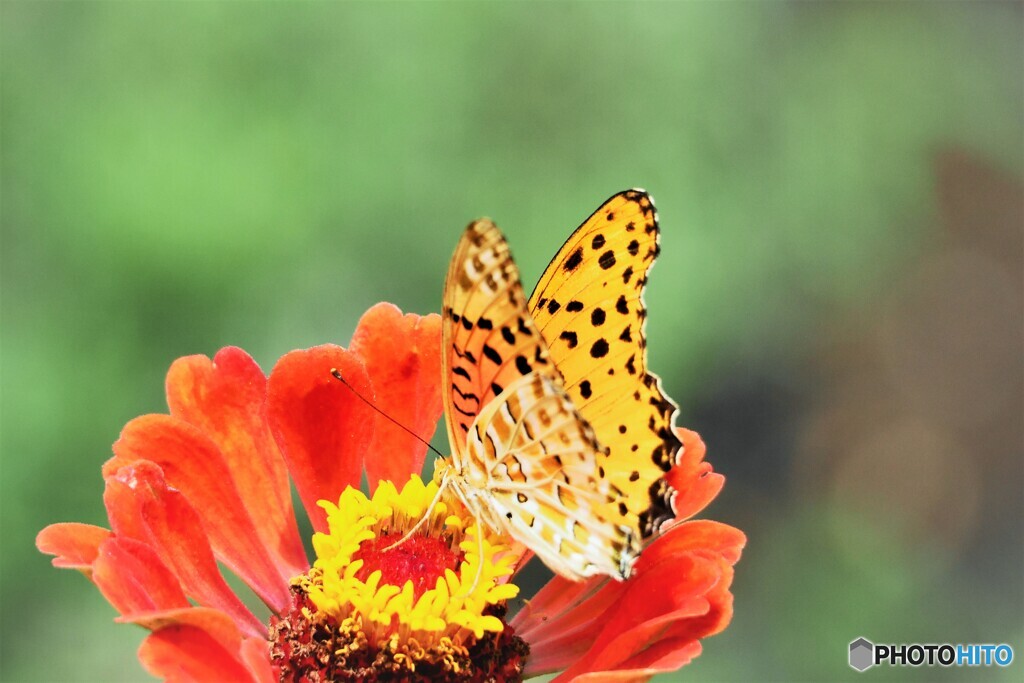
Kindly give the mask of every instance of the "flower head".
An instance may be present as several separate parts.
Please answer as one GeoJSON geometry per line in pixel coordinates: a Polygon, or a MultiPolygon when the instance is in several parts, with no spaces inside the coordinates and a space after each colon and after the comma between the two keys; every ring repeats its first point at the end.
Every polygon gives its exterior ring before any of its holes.
{"type": "Polygon", "coordinates": [[[493,675],[491,662],[500,661],[508,674],[521,674],[526,645],[502,622],[505,601],[519,593],[515,585],[502,582],[512,575],[514,558],[493,532],[482,531],[464,508],[449,511],[447,502],[436,501],[437,487],[413,476],[399,492],[391,482],[382,482],[370,499],[357,489],[346,488],[336,505],[323,500],[320,505],[327,511],[328,533],[318,533],[312,538],[317,557],[311,571],[292,582],[296,605],[286,614],[271,619],[271,658],[286,679],[309,678],[314,670],[324,680],[358,680],[372,670],[391,680],[429,674],[451,680],[475,680],[493,675]],[[504,656],[481,658],[473,655],[482,650],[504,656]]]}
{"type": "MultiPolygon", "coordinates": [[[[593,579],[579,584],[555,578],[509,622],[505,620],[506,602],[518,594],[513,575],[525,559],[522,549],[479,523],[456,500],[436,497],[436,484],[419,481],[426,446],[380,417],[358,394],[425,439],[431,434],[441,413],[439,318],[404,315],[383,303],[366,312],[349,347],[323,346],[284,355],[267,378],[249,356],[237,348],[222,349],[213,360],[197,355],[175,361],[167,376],[168,415],[144,415],[126,424],[103,471],[109,529],[76,523],[55,524],[41,531],[36,543],[58,566],[82,570],[120,614],[119,621],[138,624],[151,631],[139,651],[140,660],[152,674],[176,681],[225,680],[518,680],[524,675],[565,669],[559,681],[611,670],[637,679],[678,667],[700,652],[699,639],[723,629],[731,617],[730,570],[744,542],[741,532],[712,522],[682,522],[644,551],[629,582],[593,579]],[[225,582],[217,563],[233,571],[271,609],[269,624],[256,616],[225,582]],[[292,482],[314,527],[312,565],[305,555],[291,502],[292,482]],[[372,486],[370,497],[358,490],[364,472],[372,486]],[[333,379],[331,369],[340,369],[352,390],[333,379]]],[[[700,511],[717,493],[723,481],[703,460],[703,445],[694,433],[682,431],[686,456],[672,473],[681,519],[700,511]]]]}

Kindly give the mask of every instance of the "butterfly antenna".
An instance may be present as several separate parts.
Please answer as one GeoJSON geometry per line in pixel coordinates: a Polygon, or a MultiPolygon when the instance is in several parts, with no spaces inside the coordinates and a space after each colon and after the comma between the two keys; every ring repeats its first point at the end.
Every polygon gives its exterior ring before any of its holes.
{"type": "Polygon", "coordinates": [[[434,453],[443,458],[445,456],[424,439],[407,427],[386,413],[357,391],[344,377],[339,370],[332,368],[330,371],[333,377],[339,381],[351,390],[353,394],[381,415],[411,435],[426,446],[434,453]]]}

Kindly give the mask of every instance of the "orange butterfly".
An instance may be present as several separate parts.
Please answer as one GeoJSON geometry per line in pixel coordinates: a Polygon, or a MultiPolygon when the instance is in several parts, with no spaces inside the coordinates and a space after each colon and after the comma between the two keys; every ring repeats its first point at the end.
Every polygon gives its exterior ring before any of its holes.
{"type": "Polygon", "coordinates": [[[469,225],[454,253],[445,284],[442,351],[446,419],[452,455],[439,463],[435,476],[443,490],[450,489],[480,521],[528,546],[557,574],[576,580],[599,574],[626,579],[645,542],[673,519],[675,491],[664,478],[683,452],[673,427],[677,407],[662,391],[659,378],[646,370],[644,290],[648,273],[659,252],[657,216],[650,196],[642,190],[629,190],[611,197],[574,232],[550,263],[528,302],[506,241],[492,221],[483,218],[469,225]]]}

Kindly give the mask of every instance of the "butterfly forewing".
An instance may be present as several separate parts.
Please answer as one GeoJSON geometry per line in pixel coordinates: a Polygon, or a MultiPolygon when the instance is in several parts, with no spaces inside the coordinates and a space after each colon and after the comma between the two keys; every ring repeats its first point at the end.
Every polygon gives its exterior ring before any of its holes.
{"type": "Polygon", "coordinates": [[[675,493],[663,477],[681,455],[682,446],[673,429],[677,406],[662,392],[659,377],[647,371],[645,324],[647,315],[643,296],[649,272],[659,252],[659,228],[653,202],[643,190],[628,190],[609,199],[576,230],[551,261],[529,301],[532,316],[550,348],[551,357],[564,381],[564,386],[580,414],[594,427],[598,442],[610,452],[605,468],[612,485],[625,493],[623,501],[627,509],[618,522],[634,524],[643,538],[648,538],[674,517],[672,506],[675,493]]]}
{"type": "Polygon", "coordinates": [[[551,362],[546,343],[531,318],[518,273],[504,238],[490,220],[478,220],[468,227],[455,252],[446,280],[443,326],[445,397],[452,454],[452,484],[464,501],[486,521],[503,529],[535,551],[557,572],[576,579],[598,573],[625,576],[636,552],[634,536],[628,527],[609,522],[619,502],[619,492],[602,479],[598,458],[606,457],[585,420],[577,412],[563,389],[561,377],[551,362]]]}
{"type": "Polygon", "coordinates": [[[518,272],[511,258],[507,242],[491,221],[483,219],[470,224],[459,243],[453,256],[445,283],[443,319],[443,375],[448,385],[443,392],[450,440],[454,454],[463,453],[469,427],[481,409],[504,389],[504,383],[533,371],[555,372],[551,366],[546,346],[529,315],[518,272]]]}

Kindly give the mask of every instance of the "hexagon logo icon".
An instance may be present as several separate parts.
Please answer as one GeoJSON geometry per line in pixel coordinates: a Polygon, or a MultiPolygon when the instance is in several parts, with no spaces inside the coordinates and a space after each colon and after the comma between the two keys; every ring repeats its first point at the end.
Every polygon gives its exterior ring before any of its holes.
{"type": "Polygon", "coordinates": [[[857,671],[862,672],[874,665],[873,656],[874,644],[862,637],[860,637],[849,644],[849,665],[857,671]]]}

